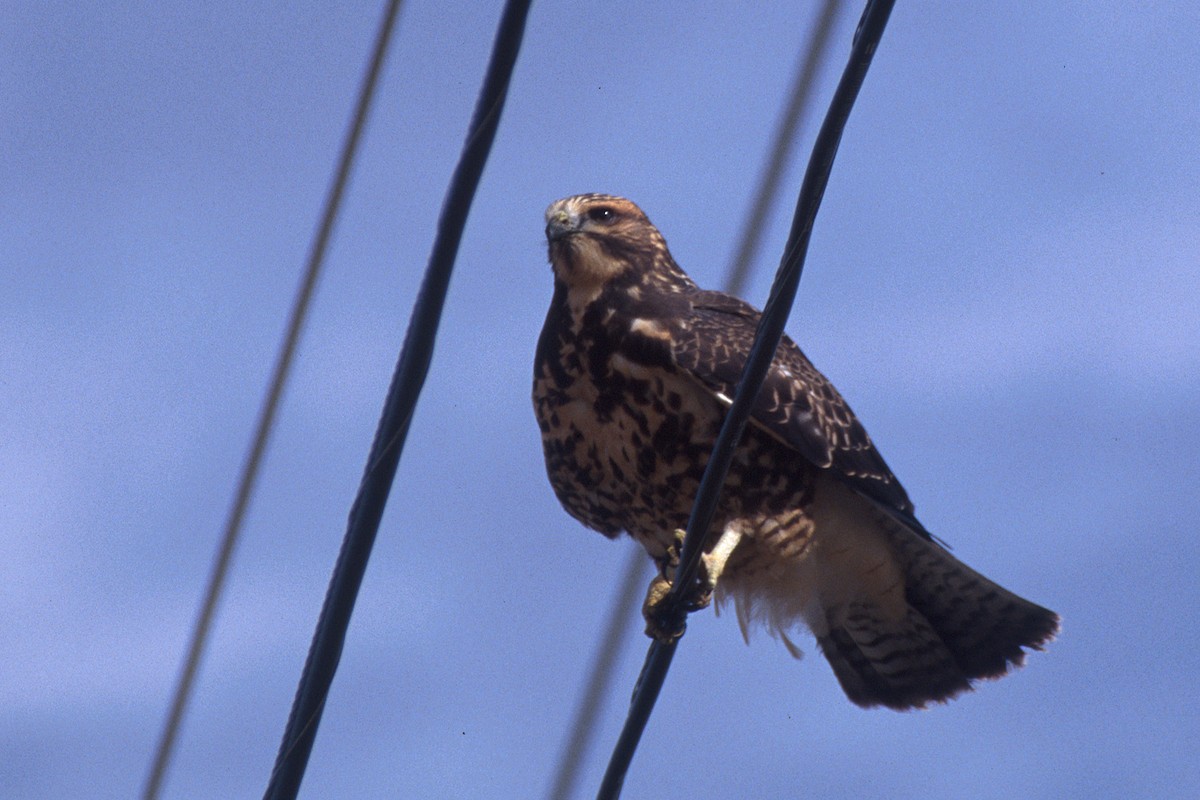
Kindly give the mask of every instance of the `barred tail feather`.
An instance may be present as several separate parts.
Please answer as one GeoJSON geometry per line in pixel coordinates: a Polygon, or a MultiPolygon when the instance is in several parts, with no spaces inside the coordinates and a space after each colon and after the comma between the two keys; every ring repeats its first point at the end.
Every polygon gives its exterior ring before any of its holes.
{"type": "Polygon", "coordinates": [[[944,700],[970,688],[970,683],[950,652],[924,617],[912,607],[902,619],[890,619],[878,613],[879,609],[866,603],[858,603],[846,608],[841,620],[831,621],[826,632],[818,637],[820,647],[850,700],[863,707],[882,705],[899,710],[923,706],[930,701],[944,700]]]}
{"type": "Polygon", "coordinates": [[[1008,591],[965,565],[940,546],[898,526],[889,536],[904,572],[903,585],[904,614],[891,614],[877,596],[867,595],[842,606],[828,607],[817,640],[849,698],[861,706],[883,705],[898,710],[921,707],[931,702],[944,702],[969,689],[976,680],[997,678],[1024,663],[1025,648],[1038,650],[1056,634],[1059,624],[1057,615],[1008,591]]]}
{"type": "MultiPolygon", "coordinates": [[[[733,597],[744,635],[751,626],[760,625],[799,655],[789,636],[804,624],[811,630],[849,699],[862,707],[884,706],[902,711],[944,701],[972,688],[973,681],[999,677],[1023,663],[1026,649],[1038,650],[1058,633],[1058,615],[1014,594],[966,566],[938,543],[927,540],[840,484],[829,482],[819,489],[814,511],[816,536],[803,560],[732,574],[718,590],[718,597],[733,597]]],[[[747,566],[770,559],[748,558],[747,566]]]]}

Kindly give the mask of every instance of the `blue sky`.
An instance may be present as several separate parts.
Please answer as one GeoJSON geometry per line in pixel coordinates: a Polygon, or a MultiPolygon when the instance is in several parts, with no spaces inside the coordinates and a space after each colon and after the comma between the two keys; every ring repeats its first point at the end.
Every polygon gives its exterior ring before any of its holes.
{"type": "MultiPolygon", "coordinates": [[[[800,663],[764,636],[744,645],[732,617],[694,617],[628,780],[626,796],[983,798],[1126,797],[1191,798],[1200,793],[1196,711],[1200,409],[1200,157],[1200,12],[1189,5],[899,3],[844,137],[788,330],[849,399],[915,501],[920,518],[974,568],[1064,615],[1062,637],[1020,672],[947,706],[916,714],[858,710],[845,699],[810,639],[800,663]]],[[[376,4],[15,3],[0,35],[0,542],[0,643],[0,795],[11,798],[129,798],[142,785],[381,8],[376,4]]],[[[700,284],[722,280],[815,7],[775,2],[738,15],[723,4],[580,4],[536,3],[498,137],[466,231],[436,351],[301,796],[311,797],[533,797],[544,793],[628,548],[585,530],[559,508],[546,481],[528,396],[533,348],[551,290],[540,216],[551,199],[588,190],[624,194],[642,205],[700,284]]],[[[404,9],[368,133],[164,796],[175,798],[257,797],[264,789],[491,43],[499,8],[412,0],[404,9]]],[[[590,797],[616,736],[647,640],[634,628],[583,784],[590,797]]],[[[789,221],[804,158],[793,164],[747,299],[762,305],[789,221]]],[[[859,6],[843,9],[817,97],[822,111],[846,56],[859,6]]]]}

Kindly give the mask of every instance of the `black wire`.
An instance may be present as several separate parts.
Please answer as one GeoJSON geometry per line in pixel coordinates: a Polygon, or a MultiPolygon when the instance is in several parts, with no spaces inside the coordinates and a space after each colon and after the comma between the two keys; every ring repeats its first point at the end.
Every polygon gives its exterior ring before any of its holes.
{"type": "MultiPolygon", "coordinates": [[[[777,194],[784,169],[789,160],[805,110],[809,107],[818,67],[825,61],[840,0],[827,0],[816,16],[816,20],[793,79],[786,108],[780,120],[734,255],[731,259],[722,291],[741,295],[760,244],[766,221],[777,194]]],[[[593,737],[603,697],[608,694],[618,654],[630,629],[627,621],[633,618],[640,586],[649,564],[643,549],[636,545],[630,548],[622,573],[620,590],[610,611],[605,633],[598,644],[590,675],[571,724],[548,796],[549,800],[567,800],[573,793],[584,757],[593,737]]]]}
{"type": "Polygon", "coordinates": [[[380,23],[371,57],[360,88],[350,127],[343,144],[333,183],[327,195],[300,287],[292,309],[285,336],[256,426],[249,453],[240,476],[233,504],[224,529],[202,604],[168,714],[142,794],[143,800],[157,800],[174,749],[223,589],[257,479],[294,357],[332,234],[390,40],[402,0],[390,0],[380,23]]]}
{"type": "Polygon", "coordinates": [[[580,767],[593,738],[603,699],[607,695],[629,621],[634,616],[642,586],[650,563],[640,545],[630,542],[624,573],[617,590],[604,635],[599,639],[592,662],[592,671],[568,731],[568,735],[548,796],[551,800],[567,800],[573,793],[578,780],[580,767]]]}
{"type": "Polygon", "coordinates": [[[809,104],[817,71],[825,59],[838,9],[841,4],[839,0],[827,0],[819,13],[802,61],[796,74],[788,106],[776,132],[769,159],[761,177],[759,188],[743,228],[743,235],[732,259],[729,276],[723,290],[728,293],[740,296],[744,290],[754,258],[758,251],[769,210],[773,204],[805,110],[809,104]]]}
{"type": "MultiPolygon", "coordinates": [[[[682,602],[695,577],[701,552],[732,457],[750,414],[751,407],[771,363],[795,296],[815,217],[822,200],[843,131],[894,4],[894,0],[869,0],[855,35],[851,54],[815,143],[800,193],[785,251],[735,396],[708,462],[689,521],[678,570],[663,609],[668,618],[672,609],[683,618],[682,602]]],[[[664,644],[656,640],[650,647],[624,727],[616,745],[597,796],[601,800],[619,797],[624,778],[670,665],[677,643],[664,644]]]]}
{"type": "Polygon", "coordinates": [[[436,333],[453,266],[472,201],[494,138],[523,34],[531,0],[511,0],[505,5],[482,88],[461,155],[450,184],[440,217],[435,240],[357,496],[351,509],[347,532],[334,571],[266,793],[267,800],[296,797],[342,649],[350,619],[416,403],[430,365],[436,333]]]}

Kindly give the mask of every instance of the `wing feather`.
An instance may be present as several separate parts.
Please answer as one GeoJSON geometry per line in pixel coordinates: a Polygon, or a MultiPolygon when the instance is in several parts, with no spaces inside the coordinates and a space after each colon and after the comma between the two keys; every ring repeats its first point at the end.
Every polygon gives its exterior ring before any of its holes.
{"type": "MultiPolygon", "coordinates": [[[[785,334],[751,413],[753,423],[818,467],[832,471],[852,487],[923,534],[928,535],[913,516],[913,504],[848,405],[835,388],[810,362],[796,344],[785,334]]],[[[761,314],[749,304],[720,292],[698,291],[691,296],[692,310],[686,326],[673,339],[675,362],[713,393],[732,399],[753,342],[761,314]]]]}

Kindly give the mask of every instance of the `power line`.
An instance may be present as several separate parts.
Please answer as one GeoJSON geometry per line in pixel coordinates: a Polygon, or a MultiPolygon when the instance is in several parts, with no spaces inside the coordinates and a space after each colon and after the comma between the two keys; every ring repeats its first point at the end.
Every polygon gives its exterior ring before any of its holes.
{"type": "MultiPolygon", "coordinates": [[[[704,543],[734,451],[749,418],[752,405],[772,361],[796,293],[815,217],[825,190],[844,127],[892,10],[895,0],[868,0],[853,41],[850,57],[814,145],[799,196],[788,241],[738,387],[706,467],[688,523],[678,569],[662,610],[664,619],[677,618],[682,629],[686,614],[683,608],[685,596],[694,581],[704,543]]],[[[657,640],[652,643],[636,687],[627,720],[616,745],[597,796],[601,800],[619,797],[626,773],[668,671],[678,640],[666,644],[657,640]]]]}
{"type": "Polygon", "coordinates": [[[472,201],[496,132],[519,49],[531,0],[509,0],[502,14],[488,67],[460,159],[451,179],[439,221],[437,233],[356,499],[351,509],[347,530],[320,616],[266,793],[266,800],[284,800],[296,797],[339,660],[354,606],[418,398],[431,362],[437,329],[455,259],[472,201]]]}
{"type": "Polygon", "coordinates": [[[833,25],[840,5],[839,0],[827,0],[818,15],[804,56],[798,66],[788,104],[773,141],[770,156],[761,176],[759,188],[743,227],[743,233],[731,262],[729,275],[723,291],[740,296],[745,288],[753,261],[758,252],[770,208],[774,206],[785,168],[790,158],[799,128],[810,102],[817,71],[827,57],[833,25]]]}
{"type": "Polygon", "coordinates": [[[639,589],[644,583],[643,574],[647,572],[647,560],[641,546],[636,544],[629,548],[629,555],[622,579],[616,593],[604,634],[599,641],[592,663],[592,670],[569,730],[569,735],[561,756],[548,797],[552,800],[565,800],[571,796],[578,781],[580,767],[594,736],[603,698],[608,694],[618,656],[621,651],[629,620],[636,611],[639,589]]]}
{"type": "MultiPolygon", "coordinates": [[[[782,175],[790,158],[805,111],[809,106],[818,68],[825,61],[839,4],[838,0],[827,0],[818,13],[792,82],[787,106],[776,130],[742,234],[730,264],[723,290],[734,295],[743,293],[770,211],[777,197],[782,175]]],[[[630,629],[627,622],[634,615],[640,588],[648,571],[645,553],[639,545],[629,548],[618,591],[592,665],[592,669],[572,722],[548,797],[552,800],[565,800],[571,796],[577,783],[583,759],[594,735],[603,697],[609,693],[618,653],[630,629]]]]}
{"type": "Polygon", "coordinates": [[[321,270],[370,107],[402,0],[389,0],[359,92],[350,128],[344,140],[333,182],[326,197],[318,228],[311,245],[305,271],[293,306],[283,342],[256,426],[250,450],[242,471],[180,676],[142,795],[143,800],[157,800],[170,762],[207,642],[248,506],[251,499],[301,334],[321,270]]]}

